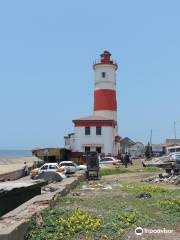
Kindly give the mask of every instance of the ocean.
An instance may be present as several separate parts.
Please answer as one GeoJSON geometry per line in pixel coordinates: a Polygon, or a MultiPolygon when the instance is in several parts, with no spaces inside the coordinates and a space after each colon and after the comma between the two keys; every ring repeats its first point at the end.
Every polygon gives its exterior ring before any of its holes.
{"type": "Polygon", "coordinates": [[[32,156],[32,154],[31,150],[0,150],[0,157],[19,157],[32,156]]]}

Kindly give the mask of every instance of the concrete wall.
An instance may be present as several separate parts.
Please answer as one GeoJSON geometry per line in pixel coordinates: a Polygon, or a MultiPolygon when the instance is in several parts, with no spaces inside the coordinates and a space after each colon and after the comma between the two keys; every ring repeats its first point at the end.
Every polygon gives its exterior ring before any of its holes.
{"type": "Polygon", "coordinates": [[[41,187],[45,185],[45,182],[39,181],[33,181],[28,183],[28,184],[24,182],[10,181],[2,183],[0,185],[1,192],[0,190],[0,217],[5,214],[14,209],[23,203],[27,201],[37,195],[40,195],[41,193],[41,187]]]}
{"type": "Polygon", "coordinates": [[[23,169],[19,169],[21,170],[16,170],[12,172],[1,174],[0,175],[0,181],[11,181],[16,180],[24,176],[24,173],[23,169]]]}

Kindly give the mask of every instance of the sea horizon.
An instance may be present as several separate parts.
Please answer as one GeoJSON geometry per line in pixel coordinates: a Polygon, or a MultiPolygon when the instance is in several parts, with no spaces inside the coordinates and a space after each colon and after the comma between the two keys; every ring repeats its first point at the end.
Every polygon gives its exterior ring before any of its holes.
{"type": "Polygon", "coordinates": [[[30,150],[19,150],[15,149],[17,150],[11,149],[6,150],[8,149],[0,149],[0,157],[19,157],[32,156],[32,151],[30,150]]]}

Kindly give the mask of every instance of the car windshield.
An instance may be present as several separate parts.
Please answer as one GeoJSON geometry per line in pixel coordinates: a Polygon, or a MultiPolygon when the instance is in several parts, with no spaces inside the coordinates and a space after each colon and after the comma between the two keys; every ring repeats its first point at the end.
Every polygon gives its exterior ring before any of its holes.
{"type": "Polygon", "coordinates": [[[69,163],[68,166],[76,166],[72,163],[69,163]]]}
{"type": "Polygon", "coordinates": [[[112,161],[112,160],[108,158],[104,158],[99,161],[102,162],[112,161]]]}
{"type": "Polygon", "coordinates": [[[57,165],[49,165],[49,169],[57,169],[58,168],[57,165]]]}
{"type": "Polygon", "coordinates": [[[43,166],[39,169],[44,170],[48,169],[48,165],[45,165],[43,166]]]}
{"type": "Polygon", "coordinates": [[[69,166],[69,164],[67,163],[61,163],[61,166],[69,166]]]}
{"type": "Polygon", "coordinates": [[[75,166],[75,164],[70,162],[71,163],[66,163],[68,162],[64,163],[60,163],[61,166],[75,166]]]}

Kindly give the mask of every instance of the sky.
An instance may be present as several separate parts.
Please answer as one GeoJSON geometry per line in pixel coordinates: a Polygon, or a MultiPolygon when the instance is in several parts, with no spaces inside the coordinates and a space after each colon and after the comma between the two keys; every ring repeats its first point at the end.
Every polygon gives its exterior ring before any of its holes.
{"type": "MultiPolygon", "coordinates": [[[[149,141],[152,128],[152,143],[162,143],[167,138],[173,138],[173,122],[180,120],[179,102],[180,98],[180,0],[153,0],[149,1],[141,0],[98,0],[85,1],[81,0],[55,0],[51,1],[43,0],[19,1],[9,0],[0,2],[0,149],[30,149],[38,147],[64,147],[64,135],[74,131],[72,120],[81,117],[92,115],[93,109],[94,73],[92,67],[93,63],[104,50],[111,51],[113,59],[117,61],[119,67],[117,73],[117,89],[119,133],[121,137],[129,137],[133,140],[145,143],[149,141]]],[[[180,138],[180,122],[176,122],[177,138],[180,138]]]]}

